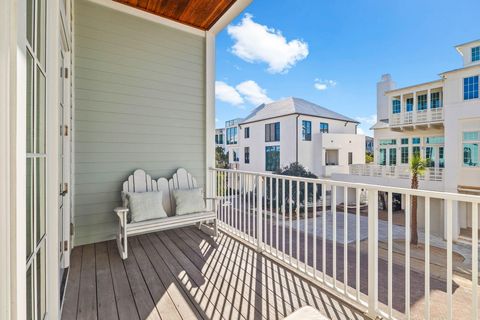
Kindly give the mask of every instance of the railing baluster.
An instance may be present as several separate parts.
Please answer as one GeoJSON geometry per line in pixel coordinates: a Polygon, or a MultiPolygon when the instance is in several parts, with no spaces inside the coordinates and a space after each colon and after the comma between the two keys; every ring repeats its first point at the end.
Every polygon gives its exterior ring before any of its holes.
{"type": "Polygon", "coordinates": [[[424,210],[425,218],[425,285],[425,319],[430,319],[430,197],[425,197],[425,212],[424,210]]]}
{"type": "Polygon", "coordinates": [[[345,185],[344,190],[344,232],[343,237],[344,237],[343,241],[344,247],[344,263],[343,267],[344,271],[344,286],[345,294],[347,294],[348,282],[348,189],[345,185]]]}
{"type": "Polygon", "coordinates": [[[285,216],[286,215],[285,208],[285,201],[286,203],[285,194],[285,178],[283,178],[282,181],[282,216],[283,220],[282,229],[282,257],[284,261],[285,259],[285,225],[286,221],[285,216]]]}
{"type": "Polygon", "coordinates": [[[257,250],[258,252],[262,251],[262,231],[263,233],[262,226],[262,181],[263,177],[257,176],[257,224],[256,222],[257,228],[257,250]]]}
{"type": "Polygon", "coordinates": [[[308,184],[306,181],[304,184],[304,216],[305,214],[304,220],[305,218],[304,225],[304,254],[305,272],[307,272],[308,260],[308,184]]]}
{"type": "Polygon", "coordinates": [[[374,318],[377,314],[378,298],[378,190],[370,189],[368,191],[368,315],[374,318]]]}
{"type": "Polygon", "coordinates": [[[276,210],[275,212],[276,222],[276,226],[275,231],[276,229],[275,235],[276,245],[275,250],[276,256],[278,256],[279,240],[279,232],[278,234],[279,228],[279,195],[278,197],[279,189],[279,181],[277,176],[276,180],[275,189],[276,210]]]}
{"type": "Polygon", "coordinates": [[[289,256],[290,264],[292,264],[292,259],[293,255],[292,250],[292,241],[293,233],[292,229],[293,225],[292,216],[292,209],[293,211],[292,204],[292,181],[293,180],[289,179],[289,224],[289,256]]]}
{"type": "Polygon", "coordinates": [[[389,318],[392,318],[393,294],[392,295],[393,289],[393,210],[392,206],[393,202],[393,197],[392,192],[388,192],[388,204],[387,202],[388,210],[388,219],[387,217],[388,225],[388,241],[387,239],[388,247],[388,282],[387,286],[388,292],[388,312],[389,318]]]}
{"type": "Polygon", "coordinates": [[[327,229],[326,222],[326,201],[327,203],[326,194],[326,190],[327,186],[326,184],[322,184],[322,278],[324,283],[326,280],[326,260],[327,256],[326,249],[326,227],[327,229]]]}
{"type": "Polygon", "coordinates": [[[313,275],[314,279],[317,279],[317,227],[316,221],[317,209],[317,183],[313,183],[313,206],[312,210],[313,218],[313,275]]]}
{"type": "Polygon", "coordinates": [[[478,319],[478,209],[479,203],[472,203],[472,302],[473,300],[472,307],[472,319],[478,319]]]}
{"type": "Polygon", "coordinates": [[[300,266],[300,180],[297,180],[296,187],[296,216],[297,226],[296,230],[297,236],[296,248],[297,268],[301,267],[300,266]]]}
{"type": "Polygon", "coordinates": [[[332,251],[333,259],[332,257],[333,265],[333,285],[336,290],[337,266],[336,267],[337,258],[337,232],[336,201],[336,186],[332,184],[331,207],[333,221],[332,228],[333,236],[332,247],[332,251]]]}
{"type": "Polygon", "coordinates": [[[273,253],[273,178],[270,178],[270,194],[269,192],[270,200],[270,218],[269,216],[270,224],[270,243],[269,241],[270,248],[270,252],[273,253]]]}
{"type": "MultiPolygon", "coordinates": [[[[410,231],[411,225],[411,201],[410,196],[408,193],[406,196],[405,219],[405,229],[406,233],[405,240],[405,311],[407,319],[410,319],[410,260],[410,251],[411,229],[410,231]]],[[[418,202],[418,196],[417,198],[417,204],[418,202]]]]}
{"type": "Polygon", "coordinates": [[[453,203],[451,199],[447,199],[447,223],[446,228],[447,226],[447,319],[453,319],[452,300],[452,275],[453,267],[452,262],[453,240],[453,228],[452,230],[453,222],[453,203]]]}
{"type": "Polygon", "coordinates": [[[356,244],[355,248],[356,252],[356,297],[357,301],[360,301],[360,229],[360,205],[361,189],[357,187],[356,190],[356,244]]]}

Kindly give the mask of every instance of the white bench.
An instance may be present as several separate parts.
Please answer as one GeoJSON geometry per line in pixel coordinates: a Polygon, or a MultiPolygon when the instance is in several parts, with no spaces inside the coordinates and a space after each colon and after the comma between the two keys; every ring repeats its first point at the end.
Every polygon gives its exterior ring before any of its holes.
{"type": "Polygon", "coordinates": [[[197,224],[200,229],[214,236],[218,233],[215,209],[216,203],[215,198],[204,198],[211,201],[211,209],[204,212],[193,213],[175,216],[175,202],[172,191],[179,189],[188,189],[197,188],[197,182],[195,178],[183,168],[179,168],[171,179],[161,178],[154,180],[144,170],[138,169],[123,183],[123,191],[122,195],[123,207],[118,207],[113,210],[119,219],[118,223],[117,244],[120,255],[125,260],[128,256],[128,236],[182,227],[190,225],[197,224]],[[124,194],[128,192],[159,192],[163,192],[163,205],[168,217],[143,221],[133,223],[128,221],[128,214],[129,210],[126,204],[126,200],[124,194]],[[212,222],[213,226],[209,228],[205,223],[212,222]]]}

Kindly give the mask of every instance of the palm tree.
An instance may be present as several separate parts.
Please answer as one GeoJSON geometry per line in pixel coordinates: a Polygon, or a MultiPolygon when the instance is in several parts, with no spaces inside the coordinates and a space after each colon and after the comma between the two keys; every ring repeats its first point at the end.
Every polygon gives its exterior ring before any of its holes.
{"type": "MultiPolygon", "coordinates": [[[[411,181],[411,189],[418,189],[418,176],[424,175],[426,170],[427,164],[427,160],[421,158],[419,154],[414,154],[414,155],[410,163],[411,181]]],[[[418,244],[417,219],[417,196],[413,196],[412,199],[411,209],[412,214],[411,227],[411,244],[416,245],[418,244]]]]}

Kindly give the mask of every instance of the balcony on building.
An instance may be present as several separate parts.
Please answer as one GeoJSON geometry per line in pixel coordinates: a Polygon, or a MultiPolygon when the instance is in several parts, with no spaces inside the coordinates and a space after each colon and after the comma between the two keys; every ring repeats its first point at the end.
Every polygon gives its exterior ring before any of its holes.
{"type": "Polygon", "coordinates": [[[443,112],[443,85],[441,80],[439,80],[419,85],[393,90],[386,93],[389,103],[389,125],[392,131],[399,131],[421,129],[425,130],[431,128],[443,128],[444,113],[443,112]]]}

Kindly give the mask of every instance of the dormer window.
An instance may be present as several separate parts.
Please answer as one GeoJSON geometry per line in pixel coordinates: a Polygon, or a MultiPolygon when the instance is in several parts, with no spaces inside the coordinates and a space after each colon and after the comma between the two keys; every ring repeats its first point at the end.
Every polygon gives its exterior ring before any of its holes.
{"type": "Polygon", "coordinates": [[[472,62],[480,61],[480,46],[476,46],[478,47],[473,47],[471,50],[472,62]]]}

